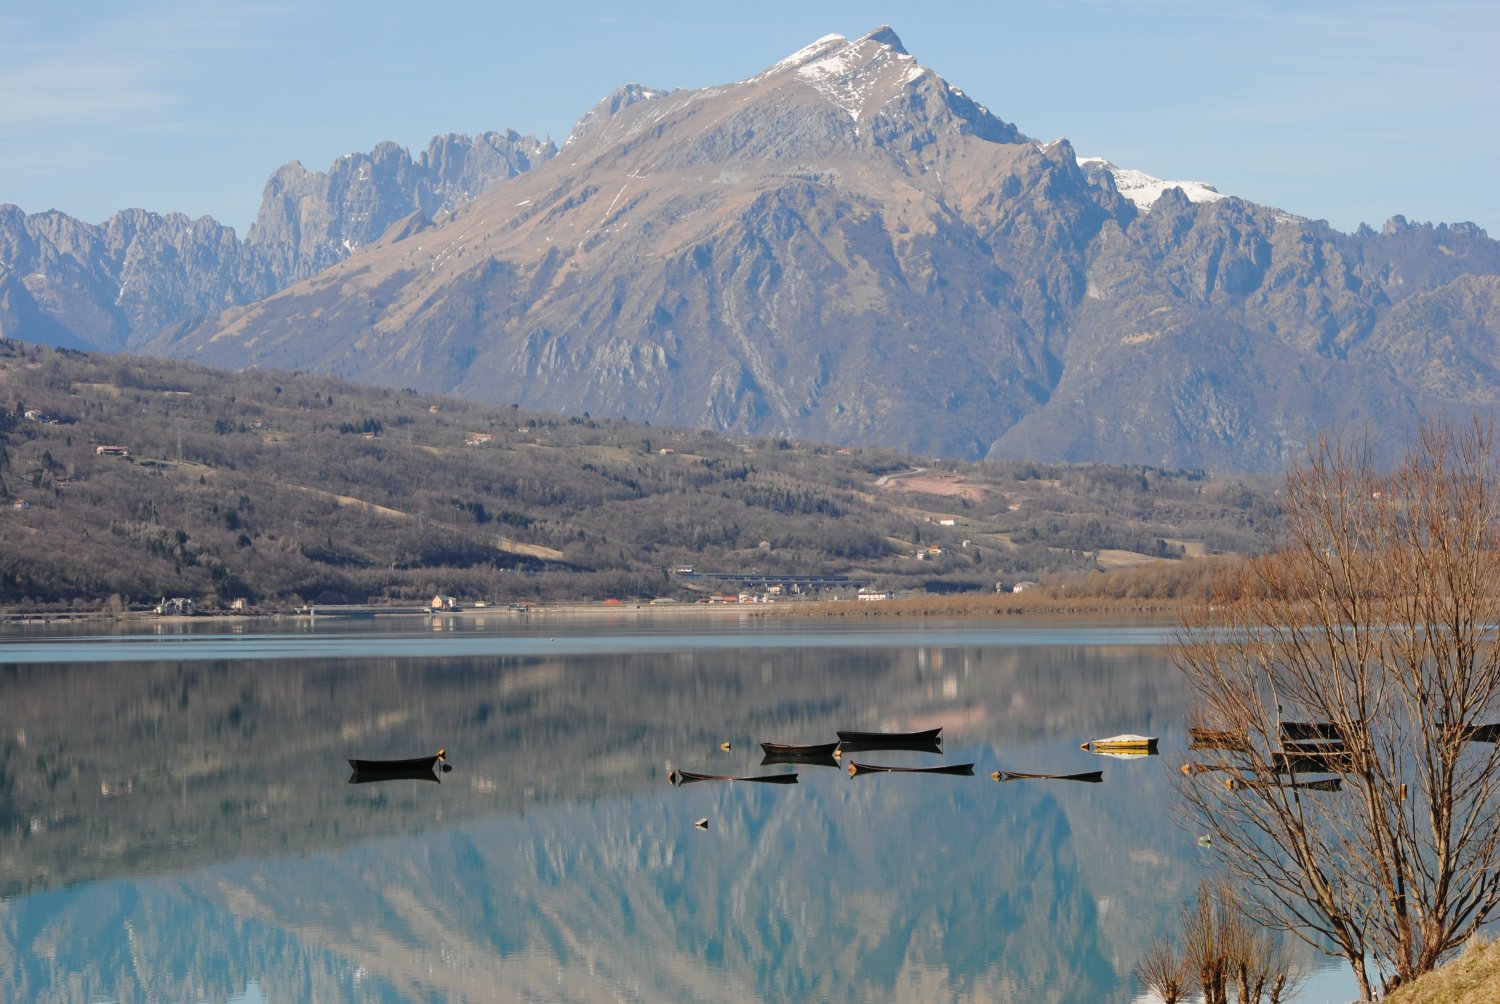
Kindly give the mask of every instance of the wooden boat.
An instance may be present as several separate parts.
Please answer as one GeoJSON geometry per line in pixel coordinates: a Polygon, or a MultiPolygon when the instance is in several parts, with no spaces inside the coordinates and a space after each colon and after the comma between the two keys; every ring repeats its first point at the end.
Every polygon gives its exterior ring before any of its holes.
{"type": "Polygon", "coordinates": [[[1073,781],[1092,783],[1102,783],[1102,771],[1096,771],[1062,774],[1033,773],[1013,771],[997,771],[991,774],[992,779],[998,781],[1006,781],[1022,779],[1039,779],[1073,781]]]}
{"type": "Polygon", "coordinates": [[[1343,741],[1351,726],[1347,723],[1289,721],[1280,723],[1282,741],[1343,741]]]}
{"type": "Polygon", "coordinates": [[[1300,756],[1304,755],[1317,756],[1339,753],[1347,753],[1348,749],[1342,740],[1324,742],[1320,741],[1284,741],[1280,748],[1280,752],[1293,756],[1300,756]]]}
{"type": "Polygon", "coordinates": [[[736,781],[779,784],[795,784],[798,780],[797,773],[787,773],[750,776],[733,776],[701,773],[673,768],[668,773],[668,779],[671,784],[678,785],[701,781],[736,781]]]}
{"type": "MultiPolygon", "coordinates": [[[[1463,740],[1473,742],[1500,743],[1500,723],[1488,723],[1451,727],[1458,731],[1461,731],[1463,740]]],[[[1440,721],[1439,728],[1445,730],[1450,727],[1440,721]]]]}
{"type": "MultiPolygon", "coordinates": [[[[904,743],[937,744],[941,742],[941,727],[913,732],[874,732],[850,730],[837,730],[840,742],[846,746],[853,744],[904,743]]],[[[901,748],[899,747],[885,746],[880,748],[901,748]]]]}
{"type": "Polygon", "coordinates": [[[825,758],[832,757],[839,746],[838,742],[805,745],[768,742],[763,742],[759,744],[767,756],[791,756],[825,758]]]}
{"type": "Polygon", "coordinates": [[[1132,734],[1122,734],[1101,739],[1093,739],[1081,744],[1080,748],[1093,753],[1144,755],[1153,755],[1157,753],[1158,738],[1132,734]]]}
{"type": "Polygon", "coordinates": [[[349,784],[358,784],[399,780],[415,780],[436,782],[440,783],[442,778],[429,767],[421,767],[412,769],[366,771],[354,770],[348,780],[349,784]]]}
{"type": "Polygon", "coordinates": [[[1469,725],[1465,731],[1466,741],[1477,742],[1500,743],[1500,723],[1469,725]]]}
{"type": "Polygon", "coordinates": [[[1189,727],[1188,731],[1189,749],[1209,749],[1240,750],[1249,749],[1249,740],[1243,731],[1189,727]]]}
{"type": "Polygon", "coordinates": [[[1311,753],[1283,752],[1279,751],[1274,754],[1273,765],[1279,774],[1324,773],[1338,773],[1352,769],[1352,757],[1347,749],[1338,749],[1325,753],[1315,754],[1311,753]]]}
{"type": "Polygon", "coordinates": [[[905,741],[894,739],[880,741],[866,742],[841,742],[835,756],[840,758],[843,754],[877,751],[903,751],[925,753],[940,755],[943,751],[940,741],[930,740],[905,741]]]}
{"type": "Polygon", "coordinates": [[[862,764],[858,762],[851,762],[847,768],[850,776],[866,773],[889,772],[964,775],[972,775],[974,763],[942,765],[930,767],[905,767],[862,764]]]}
{"type": "Polygon", "coordinates": [[[435,754],[430,756],[395,760],[374,760],[349,758],[348,762],[353,771],[359,774],[393,773],[426,769],[430,772],[436,763],[446,761],[446,749],[441,749],[435,754]]]}
{"type": "Polygon", "coordinates": [[[1342,778],[1325,778],[1306,781],[1291,781],[1267,780],[1239,777],[1225,778],[1224,785],[1230,791],[1247,788],[1273,788],[1321,791],[1341,791],[1342,778]]]}

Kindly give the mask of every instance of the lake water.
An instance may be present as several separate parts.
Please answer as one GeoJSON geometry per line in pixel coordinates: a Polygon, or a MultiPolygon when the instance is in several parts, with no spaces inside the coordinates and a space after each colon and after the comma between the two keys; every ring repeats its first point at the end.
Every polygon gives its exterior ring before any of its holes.
{"type": "MultiPolygon", "coordinates": [[[[1183,696],[1163,626],[1077,623],[801,622],[726,614],[719,618],[336,620],[207,625],[85,636],[37,627],[0,636],[0,996],[5,1001],[913,1001],[1124,1002],[1142,999],[1131,969],[1151,937],[1175,932],[1180,904],[1194,895],[1212,854],[1172,820],[1169,764],[1183,747],[1183,696]],[[851,759],[899,767],[973,762],[974,776],[897,773],[850,776],[841,767],[761,765],[760,741],[829,742],[840,728],[906,730],[943,726],[942,753],[866,752],[851,759]],[[352,783],[346,757],[410,757],[442,748],[454,767],[440,779],[352,783]],[[1081,752],[1081,741],[1122,732],[1160,735],[1163,756],[1121,760],[1081,752]],[[735,776],[796,771],[797,784],[668,783],[668,767],[735,776]],[[1059,773],[1103,770],[1102,783],[990,779],[995,770],[1059,773]]],[[[1307,1002],[1353,1000],[1353,985],[1335,966],[1303,992],[1307,1002]]]]}

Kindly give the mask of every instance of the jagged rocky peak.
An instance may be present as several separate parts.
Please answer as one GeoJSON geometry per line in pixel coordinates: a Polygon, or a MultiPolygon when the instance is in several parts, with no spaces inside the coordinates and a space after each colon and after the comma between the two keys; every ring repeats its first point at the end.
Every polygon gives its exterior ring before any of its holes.
{"type": "Polygon", "coordinates": [[[1121,167],[1101,157],[1078,157],[1077,162],[1084,175],[1098,185],[1105,177],[1111,180],[1116,190],[1143,211],[1148,211],[1168,190],[1179,189],[1190,202],[1212,202],[1227,197],[1211,185],[1200,181],[1159,179],[1138,170],[1121,167]]]}
{"type": "Polygon", "coordinates": [[[566,144],[572,156],[638,172],[695,168],[706,165],[791,164],[807,169],[860,151],[881,148],[911,174],[926,169],[918,152],[933,146],[941,136],[973,136],[996,143],[1019,143],[1026,138],[913,58],[892,29],[881,26],[854,40],[836,34],[826,35],[745,80],[714,87],[661,92],[633,84],[614,91],[581,119],[566,144]]]}
{"type": "Polygon", "coordinates": [[[829,34],[770,67],[761,77],[790,73],[848,114],[854,124],[877,123],[873,133],[883,143],[914,129],[920,137],[919,143],[929,142],[935,129],[950,128],[1001,144],[1024,141],[1025,137],[1012,125],[1003,121],[913,58],[891,27],[882,25],[853,41],[829,34]]]}
{"type": "Polygon", "coordinates": [[[867,33],[866,39],[883,45],[901,54],[908,54],[900,39],[892,28],[888,25],[882,25],[867,33]]]}
{"type": "Polygon", "coordinates": [[[530,170],[556,156],[557,146],[551,141],[506,130],[502,132],[490,131],[478,135],[450,134],[433,138],[417,162],[423,173],[417,196],[417,204],[425,215],[435,219],[468,203],[503,181],[530,170]]]}
{"type": "Polygon", "coordinates": [[[615,89],[578,120],[563,145],[568,148],[598,130],[600,126],[612,119],[626,109],[641,102],[662,98],[670,92],[649,88],[637,83],[629,83],[615,89]]]}

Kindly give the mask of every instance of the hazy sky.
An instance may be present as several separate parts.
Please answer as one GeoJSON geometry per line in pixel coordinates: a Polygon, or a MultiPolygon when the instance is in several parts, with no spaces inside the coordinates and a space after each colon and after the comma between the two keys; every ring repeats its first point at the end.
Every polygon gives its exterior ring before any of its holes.
{"type": "Polygon", "coordinates": [[[1213,0],[912,1],[766,0],[749,3],[451,1],[440,3],[211,0],[58,0],[0,8],[0,199],[33,213],[55,208],[93,223],[126,206],[212,216],[245,234],[269,174],[290,159],[323,171],[337,156],[392,139],[418,153],[434,134],[508,129],[563,140],[575,120],[620,83],[696,88],[745,78],[826,33],[855,37],[890,23],[915,58],[1037,140],[1068,137],[1078,151],[1166,178],[1203,180],[1226,192],[1350,229],[1398,214],[1424,222],[1473,220],[1500,238],[1500,4],[1493,0],[1213,0]]]}

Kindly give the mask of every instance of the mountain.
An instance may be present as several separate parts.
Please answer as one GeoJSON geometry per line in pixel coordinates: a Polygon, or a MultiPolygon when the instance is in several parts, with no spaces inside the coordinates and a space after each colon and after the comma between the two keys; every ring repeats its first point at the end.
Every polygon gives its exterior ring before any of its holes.
{"type": "MultiPolygon", "coordinates": [[[[218,366],[296,368],[367,382],[550,411],[861,445],[883,444],[946,457],[1121,462],[1248,470],[1279,469],[1330,425],[1370,423],[1397,450],[1404,431],[1431,413],[1492,409],[1500,396],[1493,351],[1500,329],[1500,246],[1473,224],[1415,225],[1401,218],[1352,234],[1187,182],[1166,182],[1077,155],[1067,140],[1034,141],[920,64],[885,26],[855,40],[828,35],[744,81],[692,91],[623,86],[582,118],[562,150],[442,213],[368,183],[361,191],[387,227],[350,228],[359,210],[328,173],[302,214],[274,209],[273,190],[297,191],[295,172],[277,174],[249,245],[264,237],[283,257],[258,253],[279,293],[221,295],[229,310],[177,309],[174,324],[134,325],[132,348],[218,366]]],[[[0,275],[0,323],[44,329],[65,315],[47,303],[6,298],[0,275]]],[[[393,148],[369,156],[369,170],[401,159],[393,148]]]]}
{"type": "Polygon", "coordinates": [[[1067,142],[1039,146],[919,64],[885,28],[853,42],[830,35],[740,84],[699,91],[621,90],[586,116],[559,157],[463,207],[442,227],[378,246],[267,300],[145,347],[211,364],[316,368],[361,380],[575,413],[582,411],[745,432],[763,430],[845,442],[901,442],[923,452],[980,457],[1004,430],[1045,401],[1055,380],[1055,304],[1083,282],[1084,250],[1105,222],[1134,214],[1126,199],[1085,179],[1067,142]],[[1011,261],[1038,263],[1023,275],[1004,266],[1011,261]]]}
{"type": "Polygon", "coordinates": [[[555,145],[511,132],[473,136],[449,135],[434,138],[419,159],[392,143],[341,158],[326,173],[310,171],[295,161],[284,166],[268,181],[257,220],[244,240],[211,219],[126,209],[96,227],[55,211],[28,215],[13,205],[0,205],[0,336],[64,347],[118,352],[133,348],[143,336],[259,299],[344,259],[392,229],[393,234],[415,231],[511,176],[555,155],[555,145]]]}

